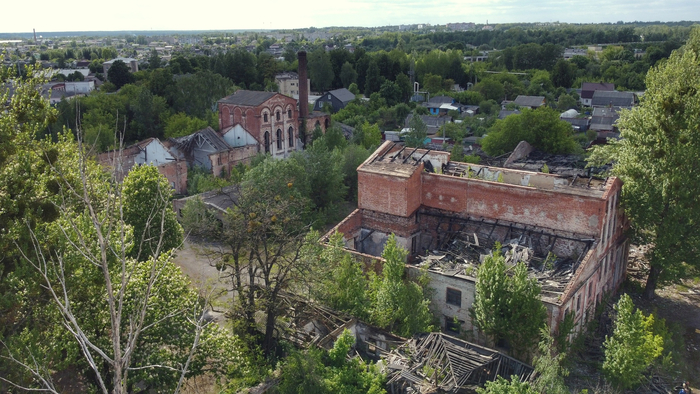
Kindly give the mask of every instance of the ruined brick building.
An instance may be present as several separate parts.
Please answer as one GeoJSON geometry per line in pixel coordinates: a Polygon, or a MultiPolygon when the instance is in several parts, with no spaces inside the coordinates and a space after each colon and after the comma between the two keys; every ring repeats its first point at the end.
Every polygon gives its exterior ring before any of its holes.
{"type": "Polygon", "coordinates": [[[581,328],[605,293],[615,291],[625,277],[628,242],[623,234],[627,223],[619,209],[620,179],[578,175],[561,175],[507,168],[451,162],[449,153],[411,148],[385,141],[358,169],[358,208],[333,229],[343,233],[346,248],[365,259],[379,256],[389,235],[395,234],[398,242],[409,251],[408,273],[417,274],[422,266],[427,269],[434,290],[433,309],[440,316],[444,330],[457,333],[473,330],[469,310],[474,300],[476,268],[498,241],[509,265],[521,260],[526,263],[530,275],[538,280],[542,287],[541,299],[547,308],[553,330],[568,312],[573,314],[577,329],[581,328]]]}
{"type": "MultiPolygon", "coordinates": [[[[300,83],[298,106],[297,100],[279,93],[241,90],[218,101],[219,119],[219,129],[223,135],[233,127],[240,126],[256,140],[259,147],[259,152],[269,153],[275,157],[287,157],[290,152],[303,149],[306,142],[306,138],[315,127],[319,127],[324,132],[330,125],[330,118],[327,114],[316,112],[308,113],[308,84],[300,83]]],[[[307,80],[306,59],[306,52],[298,52],[299,66],[299,79],[303,81],[307,80]]]]}
{"type": "Polygon", "coordinates": [[[159,172],[165,176],[176,193],[181,194],[186,193],[187,183],[187,165],[186,161],[178,159],[168,148],[168,147],[156,138],[150,138],[127,147],[122,150],[115,150],[102,153],[97,156],[97,162],[114,172],[117,181],[121,183],[132,167],[140,165],[152,165],[158,168],[159,172]]]}
{"type": "MultiPolygon", "coordinates": [[[[330,125],[330,116],[324,113],[308,111],[308,83],[299,85],[300,101],[278,93],[240,90],[218,101],[219,119],[219,133],[208,127],[185,136],[170,139],[162,142],[153,137],[126,148],[122,151],[117,150],[100,154],[96,159],[102,164],[118,172],[117,177],[120,182],[134,165],[153,164],[166,176],[178,195],[187,192],[187,167],[202,167],[216,176],[228,175],[236,164],[249,162],[251,158],[260,153],[268,153],[277,158],[286,158],[294,151],[303,150],[312,131],[317,127],[324,133],[330,125]]],[[[298,52],[299,62],[299,78],[303,81],[307,80],[306,52],[298,52]]]]}

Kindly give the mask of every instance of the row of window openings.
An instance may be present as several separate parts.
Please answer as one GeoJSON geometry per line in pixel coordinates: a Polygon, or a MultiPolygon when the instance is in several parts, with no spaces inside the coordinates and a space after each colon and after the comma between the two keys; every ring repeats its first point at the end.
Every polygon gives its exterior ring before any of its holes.
{"type": "MultiPolygon", "coordinates": [[[[279,121],[281,120],[281,113],[282,112],[278,111],[276,113],[276,120],[279,121]]],[[[263,114],[264,122],[268,122],[268,114],[266,113],[263,114]]],[[[292,116],[292,111],[291,109],[287,111],[287,115],[291,120],[292,116]]]]}
{"type": "MultiPolygon", "coordinates": [[[[278,150],[281,150],[283,146],[282,133],[281,129],[277,129],[276,133],[277,135],[276,145],[278,150]]],[[[270,136],[269,132],[265,132],[264,139],[265,153],[270,153],[270,136]]],[[[288,144],[290,148],[294,146],[294,131],[291,126],[288,130],[288,144]]]]}

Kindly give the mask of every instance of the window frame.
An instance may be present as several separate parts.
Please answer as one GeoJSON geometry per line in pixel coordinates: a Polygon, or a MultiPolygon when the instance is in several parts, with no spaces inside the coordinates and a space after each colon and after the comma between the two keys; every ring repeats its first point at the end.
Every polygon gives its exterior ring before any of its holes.
{"type": "Polygon", "coordinates": [[[445,296],[445,300],[446,304],[454,306],[461,308],[462,302],[462,294],[461,290],[449,287],[446,287],[445,296]]]}

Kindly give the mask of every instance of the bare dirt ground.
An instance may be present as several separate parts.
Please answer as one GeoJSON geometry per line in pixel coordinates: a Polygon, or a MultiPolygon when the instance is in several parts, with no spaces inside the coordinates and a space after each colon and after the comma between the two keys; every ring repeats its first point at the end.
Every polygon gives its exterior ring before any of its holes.
{"type": "MultiPolygon", "coordinates": [[[[647,313],[654,313],[655,316],[666,319],[668,326],[675,325],[683,335],[685,343],[684,366],[678,366],[685,373],[679,379],[690,381],[694,393],[700,393],[700,278],[686,281],[681,285],[673,285],[657,290],[657,297],[652,301],[645,300],[637,293],[630,291],[636,305],[647,313]]],[[[193,282],[194,286],[201,290],[208,290],[214,293],[213,305],[220,313],[214,313],[218,318],[231,298],[231,293],[226,290],[228,286],[208,256],[213,251],[220,251],[219,246],[188,238],[173,260],[193,282]]],[[[641,257],[642,249],[632,245],[629,264],[628,275],[631,283],[639,287],[645,282],[645,263],[641,257]]],[[[586,387],[590,387],[592,375],[600,375],[595,361],[585,365],[578,365],[574,374],[588,375],[586,387]]],[[[588,355],[599,359],[602,355],[602,337],[594,343],[588,343],[588,355]]],[[[351,203],[342,209],[349,213],[355,208],[351,203]]],[[[209,392],[205,389],[190,392],[204,393],[209,392]]],[[[607,325],[602,320],[606,320],[604,315],[601,320],[602,325],[607,325]]],[[[204,382],[203,387],[213,388],[204,382]]],[[[602,392],[605,390],[594,390],[588,392],[602,392]]],[[[329,225],[326,230],[334,227],[329,225]]]]}
{"type": "MultiPolygon", "coordinates": [[[[700,278],[684,280],[682,284],[672,285],[657,289],[655,300],[646,300],[641,297],[634,297],[635,304],[647,313],[653,313],[657,317],[665,319],[668,326],[677,325],[684,338],[685,345],[684,366],[678,366],[680,370],[685,372],[681,379],[690,381],[693,392],[700,392],[700,278]]],[[[628,276],[631,282],[636,282],[643,286],[646,280],[647,266],[642,256],[644,249],[633,245],[630,251],[630,259],[628,267],[628,276]]]]}
{"type": "Polygon", "coordinates": [[[203,292],[211,294],[215,313],[220,312],[227,302],[231,300],[231,293],[226,289],[230,288],[215,266],[211,254],[217,252],[221,252],[221,248],[216,245],[206,243],[200,240],[195,240],[187,238],[184,242],[182,248],[177,252],[173,262],[180,267],[184,274],[188,276],[196,288],[203,292]]]}

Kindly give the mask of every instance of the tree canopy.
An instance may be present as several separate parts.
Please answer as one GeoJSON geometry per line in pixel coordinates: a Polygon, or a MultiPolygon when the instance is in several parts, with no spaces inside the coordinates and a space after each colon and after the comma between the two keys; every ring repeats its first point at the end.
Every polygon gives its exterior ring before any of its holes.
{"type": "Polygon", "coordinates": [[[112,64],[107,73],[107,76],[110,82],[114,84],[116,87],[118,89],[125,85],[134,81],[133,75],[132,75],[128,66],[121,60],[115,60],[112,64]]]}
{"type": "Polygon", "coordinates": [[[539,298],[540,287],[536,279],[528,277],[527,269],[524,263],[518,262],[510,273],[506,271],[505,259],[500,253],[500,245],[497,245],[492,255],[487,257],[478,268],[474,302],[470,313],[477,327],[492,339],[495,344],[505,340],[512,346],[514,354],[523,357],[537,341],[540,328],[544,325],[546,316],[546,309],[539,298]]]}
{"type": "Polygon", "coordinates": [[[559,119],[559,113],[549,107],[542,107],[535,110],[523,109],[521,114],[513,114],[502,120],[497,120],[489,130],[488,134],[482,141],[483,149],[489,154],[495,156],[512,151],[520,141],[526,141],[536,148],[549,153],[575,153],[579,148],[572,135],[572,128],[570,124],[559,119]]]}
{"type": "Polygon", "coordinates": [[[645,289],[645,297],[652,298],[657,286],[680,280],[697,274],[700,269],[700,261],[697,257],[697,252],[700,248],[700,235],[697,230],[700,217],[698,185],[700,181],[700,171],[697,166],[697,159],[700,155],[700,134],[697,129],[700,112],[700,28],[695,28],[685,46],[674,52],[667,61],[650,70],[647,76],[647,90],[639,105],[630,111],[623,111],[618,122],[622,139],[611,140],[608,145],[594,149],[590,161],[596,163],[613,161],[612,173],[623,180],[621,201],[632,227],[632,239],[634,243],[651,245],[646,254],[650,267],[645,289]]]}
{"type": "Polygon", "coordinates": [[[641,380],[642,374],[663,351],[663,337],[654,333],[654,315],[646,316],[639,310],[635,310],[631,297],[624,293],[614,308],[617,313],[615,320],[613,335],[606,338],[603,345],[605,349],[605,360],[603,364],[603,371],[608,379],[619,389],[627,389],[634,388],[641,380]]]}

